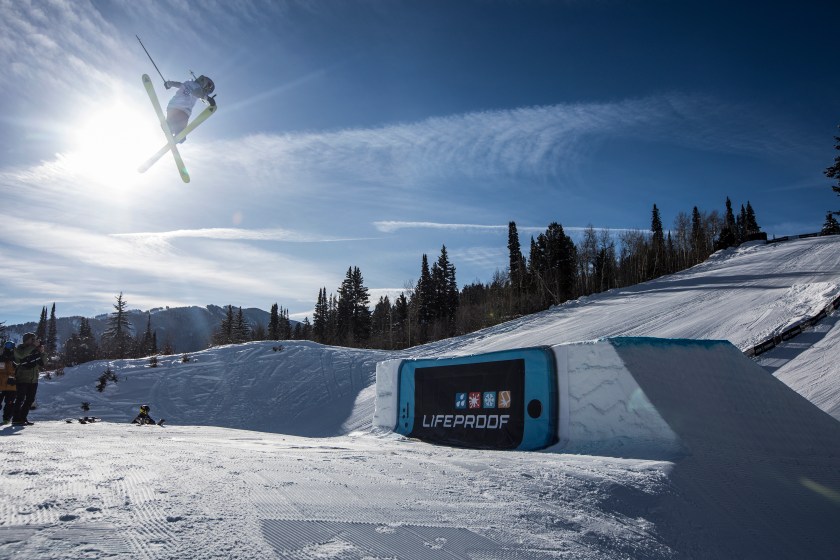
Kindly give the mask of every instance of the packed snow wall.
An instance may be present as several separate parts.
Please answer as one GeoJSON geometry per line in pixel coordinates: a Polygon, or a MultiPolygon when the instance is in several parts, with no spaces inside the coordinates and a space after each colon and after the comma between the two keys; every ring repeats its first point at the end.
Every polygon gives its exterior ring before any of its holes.
{"type": "MultiPolygon", "coordinates": [[[[683,439],[677,434],[688,426],[700,432],[713,422],[710,417],[729,417],[734,425],[742,422],[736,418],[740,413],[756,414],[750,407],[773,406],[756,400],[762,389],[781,390],[773,378],[727,341],[709,341],[643,338],[615,338],[602,340],[435,359],[386,361],[377,365],[375,426],[436,443],[469,447],[524,450],[547,449],[552,451],[625,456],[669,457],[686,452],[683,439]],[[685,416],[685,402],[701,402],[690,419],[685,416]],[[499,409],[502,392],[510,404],[508,409],[499,409]],[[505,420],[500,413],[511,413],[505,420]],[[652,391],[657,399],[648,398],[652,391]]],[[[798,399],[792,391],[780,398],[787,401],[798,399]]]]}

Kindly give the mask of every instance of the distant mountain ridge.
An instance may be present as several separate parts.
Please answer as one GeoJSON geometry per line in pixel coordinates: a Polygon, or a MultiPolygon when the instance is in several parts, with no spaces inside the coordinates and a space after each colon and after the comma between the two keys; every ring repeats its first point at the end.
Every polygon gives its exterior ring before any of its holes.
{"type": "MultiPolygon", "coordinates": [[[[145,332],[149,316],[151,316],[151,330],[156,333],[159,349],[168,341],[174,348],[175,352],[191,352],[209,348],[213,333],[218,327],[226,315],[226,307],[210,305],[204,307],[193,306],[156,308],[148,311],[136,310],[127,310],[127,315],[132,327],[134,337],[145,332]]],[[[63,347],[64,342],[73,334],[78,333],[82,316],[57,317],[56,322],[59,348],[63,347]]],[[[256,308],[243,308],[242,312],[245,320],[253,330],[258,324],[267,328],[270,316],[269,312],[256,308]]],[[[6,326],[7,337],[20,343],[23,333],[36,331],[37,321],[6,326]]],[[[107,328],[109,318],[111,314],[103,314],[87,319],[97,340],[107,328]]]]}

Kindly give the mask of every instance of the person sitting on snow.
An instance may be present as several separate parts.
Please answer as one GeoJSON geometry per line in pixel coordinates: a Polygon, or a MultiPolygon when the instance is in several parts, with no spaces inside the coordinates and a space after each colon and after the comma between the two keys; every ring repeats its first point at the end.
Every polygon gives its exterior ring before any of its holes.
{"type": "Polygon", "coordinates": [[[147,424],[156,424],[156,422],[150,417],[149,413],[150,409],[149,405],[141,405],[140,409],[140,413],[132,421],[133,424],[138,424],[142,425],[147,424]]]}

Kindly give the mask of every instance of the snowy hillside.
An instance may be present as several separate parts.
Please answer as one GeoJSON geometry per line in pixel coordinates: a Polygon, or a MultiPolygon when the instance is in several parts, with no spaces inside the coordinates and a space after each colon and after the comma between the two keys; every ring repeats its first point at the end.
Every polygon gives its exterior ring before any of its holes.
{"type": "MultiPolygon", "coordinates": [[[[770,390],[780,407],[766,425],[749,411],[763,406],[723,398],[712,404],[697,397],[689,379],[673,384],[652,383],[646,391],[687,444],[686,455],[675,459],[581,454],[474,451],[435,446],[371,431],[376,362],[392,358],[456,355],[620,336],[727,339],[743,351],[819,312],[840,293],[840,236],[751,246],[716,254],[707,262],[676,275],[577,301],[476,333],[400,352],[347,349],[302,342],[253,343],[194,352],[185,364],[179,355],[162,358],[154,369],[146,359],[84,364],[40,385],[34,426],[0,431],[4,457],[0,495],[0,557],[287,558],[823,558],[840,545],[840,366],[836,357],[838,311],[804,333],[762,356],[759,363],[816,407],[778,383],[770,390]],[[168,419],[166,428],[128,426],[140,403],[150,403],[153,417],[168,419]],[[62,419],[81,416],[82,401],[106,422],[92,425],[66,424],[62,419]],[[748,420],[749,430],[721,422],[719,412],[732,409],[748,420]],[[94,384],[108,365],[119,378],[99,394],[94,384]]],[[[650,372],[650,380],[662,379],[666,369],[650,372]]],[[[602,423],[611,416],[592,413],[602,423]]]]}

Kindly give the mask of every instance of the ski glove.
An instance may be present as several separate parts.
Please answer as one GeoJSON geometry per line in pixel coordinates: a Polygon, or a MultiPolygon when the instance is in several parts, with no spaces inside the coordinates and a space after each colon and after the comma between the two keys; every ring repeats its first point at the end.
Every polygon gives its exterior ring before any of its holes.
{"type": "Polygon", "coordinates": [[[170,89],[170,88],[174,87],[174,82],[170,81],[165,81],[164,85],[166,89],[170,89]]]}

